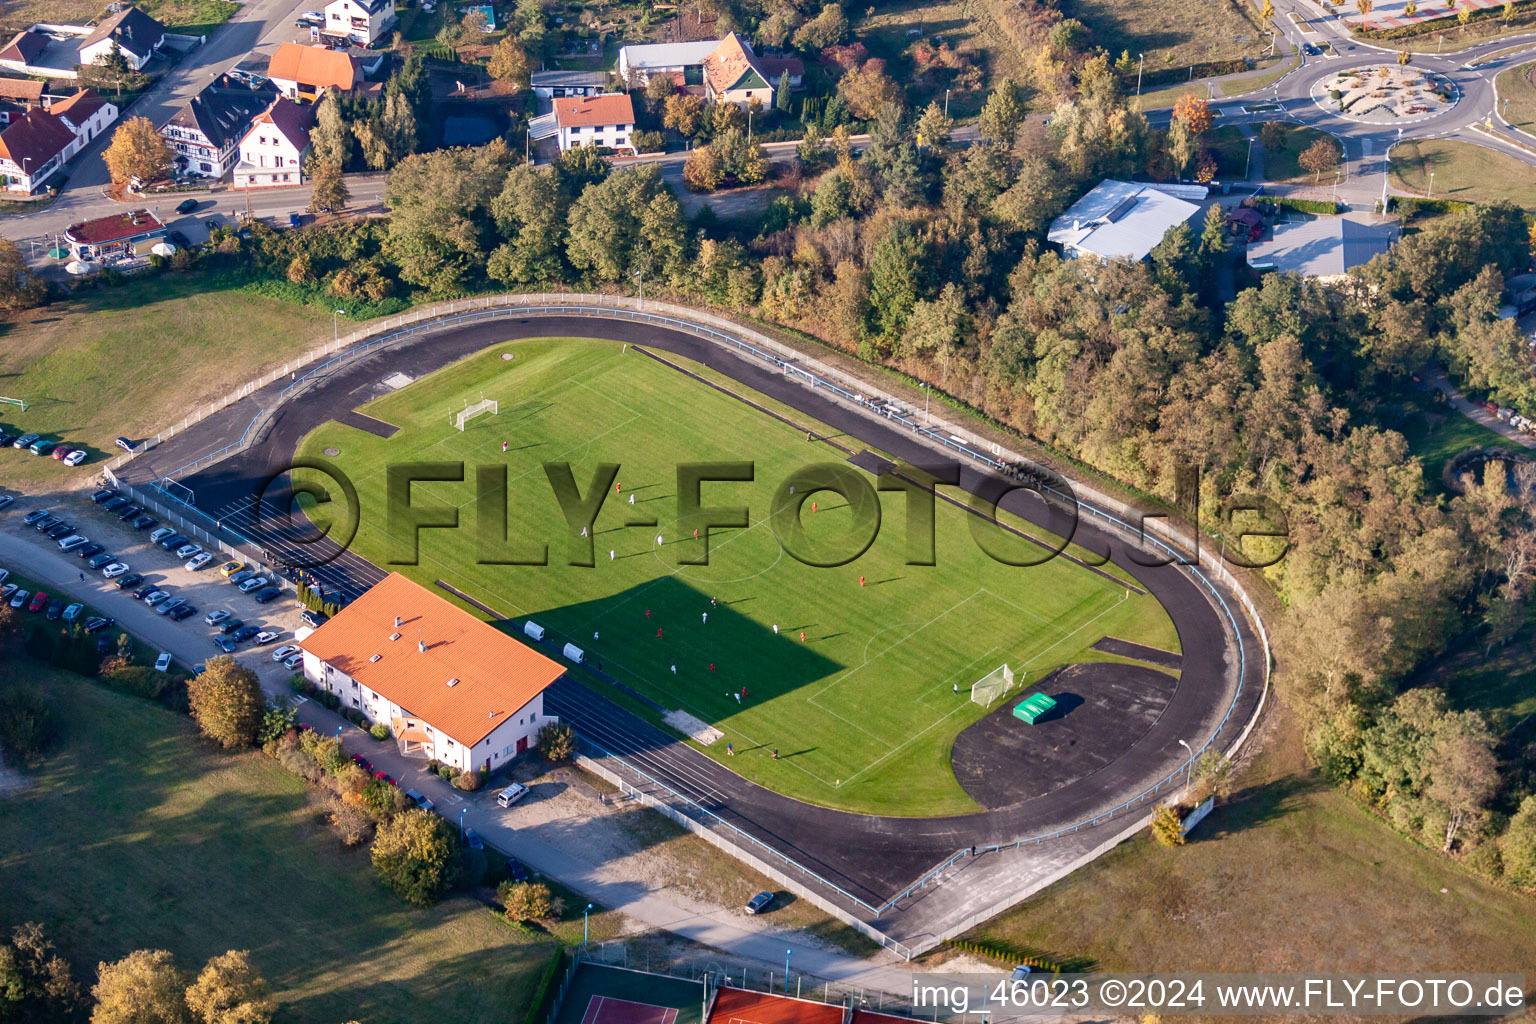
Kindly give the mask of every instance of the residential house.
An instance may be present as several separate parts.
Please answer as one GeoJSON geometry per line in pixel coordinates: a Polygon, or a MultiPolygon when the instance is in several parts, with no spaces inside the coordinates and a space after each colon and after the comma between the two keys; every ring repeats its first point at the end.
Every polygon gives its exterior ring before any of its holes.
{"type": "Polygon", "coordinates": [[[395,0],[332,0],[325,6],[325,26],[321,31],[324,36],[345,39],[365,47],[370,47],[393,29],[397,21],[395,0]]]}
{"type": "Polygon", "coordinates": [[[30,194],[42,188],[78,153],[118,118],[118,107],[91,90],[81,90],[66,99],[53,102],[49,108],[34,107],[12,117],[0,133],[0,177],[6,190],[30,194]]]}
{"type": "Polygon", "coordinates": [[[148,210],[138,209],[70,225],[63,235],[75,260],[94,261],[147,254],[156,243],[167,235],[167,228],[148,210]]]}
{"type": "Polygon", "coordinates": [[[48,47],[50,40],[46,34],[34,31],[30,28],[15,34],[0,51],[0,66],[20,71],[37,66],[36,62],[48,47]]]}
{"type": "Polygon", "coordinates": [[[563,666],[396,572],[382,580],[297,643],[303,652],[305,678],[375,722],[388,725],[401,754],[437,760],[464,770],[491,771],[535,745],[539,728],[555,720],[543,711],[543,692],[565,672],[563,666]]]}
{"type": "Polygon", "coordinates": [[[775,85],[769,80],[767,71],[760,66],[749,45],[736,32],[730,32],[702,62],[707,101],[714,103],[727,102],[746,108],[755,103],[761,107],[771,109],[774,104],[775,85]]]}
{"type": "Polygon", "coordinates": [[[128,7],[102,20],[78,45],[77,51],[80,65],[90,65],[111,52],[114,42],[133,70],[141,70],[148,61],[157,55],[165,40],[166,30],[162,24],[136,7],[128,7]]]}
{"type": "Polygon", "coordinates": [[[1322,216],[1303,221],[1275,225],[1271,239],[1254,243],[1247,250],[1247,261],[1254,270],[1293,273],[1326,281],[1342,279],[1350,268],[1361,265],[1390,248],[1398,233],[1397,222],[1383,222],[1368,214],[1346,214],[1338,216],[1322,216]]]}
{"type": "Polygon", "coordinates": [[[9,124],[11,119],[35,107],[45,106],[43,82],[27,79],[0,78],[0,126],[9,124]]]}
{"type": "Polygon", "coordinates": [[[682,75],[693,84],[702,84],[702,61],[718,48],[719,40],[703,40],[694,42],[632,45],[622,47],[619,52],[618,65],[619,78],[629,87],[639,87],[645,85],[653,75],[682,75]]]}
{"type": "Polygon", "coordinates": [[[160,127],[160,132],[175,153],[176,167],[183,173],[220,179],[236,164],[238,146],[256,116],[269,107],[276,98],[276,87],[263,79],[259,85],[224,75],[217,78],[185,104],[160,127]]]}
{"type": "Polygon", "coordinates": [[[609,77],[608,72],[594,71],[541,70],[531,73],[531,88],[535,96],[546,99],[569,97],[587,97],[600,94],[606,90],[609,77]]]}
{"type": "Polygon", "coordinates": [[[553,113],[535,121],[546,121],[552,117],[556,131],[550,134],[546,128],[543,133],[529,126],[536,139],[551,134],[557,135],[557,144],[561,152],[582,146],[606,147],[615,150],[632,149],[630,136],[634,129],[633,103],[627,92],[583,97],[567,97],[553,100],[553,113]]]}
{"type": "Polygon", "coordinates": [[[1170,229],[1193,218],[1202,209],[1197,203],[1208,195],[1208,189],[1202,185],[1164,185],[1106,179],[1052,221],[1047,240],[1060,246],[1067,258],[1092,257],[1103,260],[1120,259],[1136,262],[1146,258],[1170,229]]]}
{"type": "Polygon", "coordinates": [[[314,105],[302,105],[285,97],[279,97],[264,111],[255,117],[239,145],[239,159],[234,169],[233,178],[234,188],[250,188],[295,185],[304,182],[303,165],[310,149],[309,132],[315,110],[314,105]]]}
{"type": "Polygon", "coordinates": [[[363,77],[357,62],[350,54],[320,45],[285,43],[279,47],[269,62],[267,76],[282,96],[301,101],[315,101],[326,88],[335,88],[342,92],[349,92],[361,82],[363,77]]]}

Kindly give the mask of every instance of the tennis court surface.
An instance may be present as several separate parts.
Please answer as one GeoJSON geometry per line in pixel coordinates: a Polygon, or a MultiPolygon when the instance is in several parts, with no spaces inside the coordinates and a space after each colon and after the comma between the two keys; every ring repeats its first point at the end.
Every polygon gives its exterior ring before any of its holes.
{"type": "Polygon", "coordinates": [[[704,990],[703,983],[611,966],[582,963],[575,971],[554,1024],[702,1024],[704,990]]]}

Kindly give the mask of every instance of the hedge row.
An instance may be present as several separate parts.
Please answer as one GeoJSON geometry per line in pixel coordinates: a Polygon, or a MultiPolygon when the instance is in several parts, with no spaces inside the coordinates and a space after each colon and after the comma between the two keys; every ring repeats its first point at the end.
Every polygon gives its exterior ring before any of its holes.
{"type": "Polygon", "coordinates": [[[540,979],[524,1018],[524,1024],[538,1024],[549,997],[550,990],[559,974],[565,958],[565,950],[563,946],[556,948],[540,979]]]}
{"type": "Polygon", "coordinates": [[[1395,209],[1406,217],[1421,213],[1436,214],[1456,213],[1472,208],[1475,204],[1461,201],[1408,197],[1391,196],[1388,200],[1389,211],[1395,209]]]}
{"type": "Polygon", "coordinates": [[[1337,204],[1332,201],[1324,200],[1313,200],[1284,197],[1264,197],[1266,201],[1276,206],[1307,213],[1333,215],[1338,213],[1337,204]]]}
{"type": "Polygon", "coordinates": [[[1036,969],[1060,974],[1063,969],[1061,965],[1038,957],[1024,954],[998,946],[966,940],[949,940],[944,944],[950,948],[969,953],[1002,963],[1012,965],[1021,963],[1036,969]]]}
{"type": "MultiPolygon", "coordinates": [[[[1145,72],[1141,77],[1141,85],[1143,90],[1187,82],[1191,80],[1190,65],[1183,64],[1145,72]]],[[[1209,61],[1194,64],[1193,78],[1197,79],[1246,72],[1253,67],[1246,59],[1238,58],[1216,61],[1209,61]]],[[[1121,75],[1123,86],[1134,90],[1138,77],[1135,70],[1121,75]]]]}

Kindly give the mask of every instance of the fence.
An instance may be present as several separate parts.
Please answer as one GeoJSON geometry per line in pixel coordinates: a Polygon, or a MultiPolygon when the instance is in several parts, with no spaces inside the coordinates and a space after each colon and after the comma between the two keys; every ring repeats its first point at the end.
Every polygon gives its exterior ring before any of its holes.
{"type": "MultiPolygon", "coordinates": [[[[788,377],[842,401],[863,414],[893,422],[935,445],[996,471],[1023,460],[960,426],[918,417],[896,398],[748,328],[715,315],[664,302],[646,302],[625,296],[541,293],[476,297],[419,308],[333,340],[198,411],[145,445],[146,451],[219,410],[288,376],[292,381],[250,422],[240,440],[188,463],[183,469],[215,462],[252,442],[257,422],[285,400],[319,383],[342,364],[426,333],[468,323],[525,315],[588,316],[647,323],[704,338],[769,364],[788,377]]],[[[731,852],[884,945],[909,958],[917,952],[878,931],[754,854],[759,850],[877,918],[921,890],[938,883],[947,871],[969,857],[1024,848],[1091,828],[1125,814],[1166,793],[1221,736],[1242,698],[1250,655],[1239,624],[1213,575],[1237,598],[1259,638],[1262,670],[1259,705],[1227,752],[1235,752],[1248,737],[1266,700],[1270,674],[1269,641],[1261,616],[1243,586],[1217,556],[1200,545],[1198,532],[1187,538],[1161,519],[1151,519],[1119,500],[1080,484],[1061,488],[1041,483],[1040,489],[1084,512],[1118,535],[1166,554],[1200,585],[1212,607],[1222,615],[1239,654],[1236,689],[1219,726],[1175,770],[1134,797],[1110,809],[1052,831],[1006,843],[960,849],[879,906],[866,902],[804,867],[611,752],[601,752],[671,798],[663,801],[590,761],[589,766],[672,819],[719,846],[739,837],[749,841],[746,849],[732,843],[731,852]],[[673,800],[701,815],[698,821],[674,808],[673,800]]],[[[935,938],[935,944],[962,928],[935,938]]],[[[125,459],[108,464],[110,472],[125,459]]]]}

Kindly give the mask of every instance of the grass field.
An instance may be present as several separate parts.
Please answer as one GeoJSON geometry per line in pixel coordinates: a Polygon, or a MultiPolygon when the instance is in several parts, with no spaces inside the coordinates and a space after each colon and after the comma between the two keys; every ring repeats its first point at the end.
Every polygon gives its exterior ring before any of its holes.
{"type": "Polygon", "coordinates": [[[1462,451],[1487,446],[1507,446],[1509,442],[1500,435],[1463,415],[1449,405],[1435,402],[1429,393],[1415,393],[1382,411],[1379,421],[1389,424],[1404,435],[1411,454],[1421,460],[1428,488],[1440,490],[1440,477],[1446,462],[1462,451]]]}
{"type": "Polygon", "coordinates": [[[1503,154],[1469,143],[1444,140],[1408,140],[1394,146],[1391,156],[1391,183],[1397,189],[1428,196],[1431,188],[1430,177],[1433,173],[1432,198],[1475,203],[1489,203],[1504,199],[1526,210],[1536,210],[1536,179],[1527,165],[1503,154]]]}
{"type": "Polygon", "coordinates": [[[968,938],[1010,943],[1060,956],[1084,957],[1104,970],[1209,972],[1284,971],[1371,972],[1415,971],[1433,963],[1436,971],[1527,971],[1536,958],[1536,902],[1475,879],[1444,858],[1406,841],[1300,765],[1299,743],[1284,722],[1240,782],[1241,787],[1195,831],[1188,846],[1171,850],[1155,843],[1146,832],[969,934],[968,938]]]}
{"type": "Polygon", "coordinates": [[[1249,153],[1249,142],[1240,128],[1234,125],[1224,125],[1212,129],[1203,134],[1202,143],[1210,148],[1217,164],[1216,179],[1225,181],[1242,180],[1247,168],[1249,153]]]}
{"type": "Polygon", "coordinates": [[[34,491],[85,485],[94,475],[94,467],[116,452],[112,440],[121,434],[140,440],[179,420],[189,412],[315,345],[331,328],[320,311],[234,290],[204,290],[208,284],[200,275],[169,275],[85,293],[62,303],[9,316],[0,323],[0,394],[27,399],[31,408],[24,414],[16,406],[0,406],[0,421],[8,432],[31,431],[91,449],[92,457],[76,469],[14,451],[0,452],[0,485],[34,491]]]}
{"type": "Polygon", "coordinates": [[[1114,59],[1127,50],[1134,56],[1146,53],[1146,70],[1151,71],[1208,61],[1261,56],[1268,49],[1269,38],[1229,3],[1186,4],[1170,0],[1071,0],[1060,5],[1064,14],[1081,20],[1091,31],[1093,43],[1106,49],[1114,59]]]}
{"type": "Polygon", "coordinates": [[[1495,81],[1503,117],[1510,123],[1527,132],[1536,133],[1536,61],[1505,70],[1497,75],[1495,81]]]}
{"type": "MultiPolygon", "coordinates": [[[[1328,141],[1337,147],[1338,143],[1331,135],[1313,128],[1286,123],[1282,143],[1278,146],[1265,146],[1265,180],[1277,182],[1297,180],[1312,183],[1315,176],[1299,164],[1299,155],[1319,139],[1328,141]]],[[[1331,171],[1321,177],[1322,183],[1329,183],[1335,178],[1331,171]]],[[[1342,160],[1339,168],[1344,169],[1342,160]]]]}
{"type": "Polygon", "coordinates": [[[980,7],[974,8],[963,0],[923,3],[912,0],[901,0],[872,7],[873,13],[858,20],[855,34],[873,56],[886,60],[891,73],[909,90],[908,103],[918,110],[933,98],[943,103],[943,88],[923,87],[913,80],[911,62],[904,51],[917,39],[942,36],[947,44],[981,66],[986,76],[983,90],[956,90],[950,97],[950,115],[957,120],[976,115],[987,96],[986,86],[1006,76],[1020,83],[1027,78],[1027,60],[1007,38],[991,24],[980,7]],[[919,35],[908,35],[914,29],[919,35]]]}
{"type": "MultiPolygon", "coordinates": [[[[724,761],[727,741],[737,750],[730,767],[782,792],[823,804],[880,813],[933,814],[975,809],[948,768],[951,740],[983,712],[968,700],[970,684],[1005,663],[1034,681],[1055,666],[1093,657],[1087,647],[1106,634],[1176,649],[1173,626],[1153,599],[1059,557],[1033,568],[1006,567],[980,551],[965,514],[945,503],[937,506],[935,567],[906,565],[904,498],[894,493],[883,499],[884,530],[864,555],[838,568],[810,568],[783,551],[774,534],[792,529],[792,514],[769,517],[770,497],[797,469],[815,463],[845,464],[842,452],[805,441],[805,428],[789,426],[647,357],[604,341],[542,340],[492,348],[362,408],[367,414],[402,427],[390,440],[333,422],[318,428],[300,447],[309,456],[331,447],[359,490],[363,520],[354,548],[383,567],[400,556],[382,514],[386,462],[465,460],[467,484],[417,483],[414,504],[462,506],[461,530],[422,530],[419,566],[395,566],[429,585],[439,577],[508,617],[529,617],[589,651],[607,672],[669,709],[685,710],[725,732],[706,752],[724,761]],[[703,505],[749,505],[751,528],[714,532],[707,567],[680,564],[704,551],[691,535],[699,520],[677,518],[676,465],[712,460],[753,460],[756,482],[704,484],[703,505]],[[474,469],[479,463],[507,467],[513,538],[549,543],[549,567],[478,564],[474,469]],[[567,553],[587,543],[563,523],[540,463],[566,461],[584,492],[598,462],[620,463],[621,496],[610,493],[594,530],[595,568],[570,568],[567,553]],[[449,424],[452,411],[482,394],[500,401],[500,415],[476,418],[462,434],[449,424]],[[653,516],[659,525],[626,529],[626,520],[653,516]]],[[[837,551],[851,556],[853,515],[843,498],[824,490],[802,512],[806,536],[794,548],[825,562],[837,551]]],[[[987,544],[1014,558],[1039,556],[1040,549],[985,525],[987,544]]]]}
{"type": "MultiPolygon", "coordinates": [[[[104,0],[0,0],[0,25],[19,30],[36,21],[60,23],[84,23],[105,16],[108,4],[104,0]]],[[[187,34],[203,34],[211,32],[228,19],[239,9],[239,4],[220,0],[145,0],[137,5],[172,31],[187,34]]]]}
{"type": "MultiPolygon", "coordinates": [[[[87,985],[94,981],[96,964],[144,947],[169,949],[186,968],[232,948],[248,948],[282,1006],[281,1019],[298,1021],[493,1022],[520,1021],[554,941],[508,927],[477,902],[458,896],[428,910],[404,905],[377,883],[365,852],[344,852],[321,823],[308,788],[259,752],[230,755],[209,752],[190,723],[149,702],[122,696],[68,674],[29,666],[68,723],[67,735],[25,792],[0,801],[0,877],[0,922],[41,921],[87,985]]],[[[558,936],[565,942],[580,941],[580,914],[558,936]]],[[[591,918],[607,937],[618,926],[613,914],[591,918]]]]}

